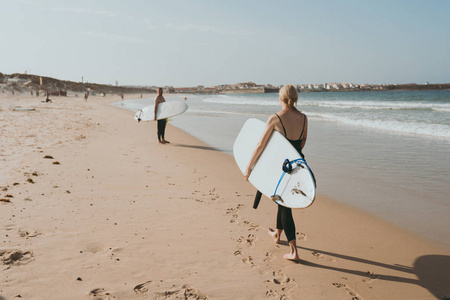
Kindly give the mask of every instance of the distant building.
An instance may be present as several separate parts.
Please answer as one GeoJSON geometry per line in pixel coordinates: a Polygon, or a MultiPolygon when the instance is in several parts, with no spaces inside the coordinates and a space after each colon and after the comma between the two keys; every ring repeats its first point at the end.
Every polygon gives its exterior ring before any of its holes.
{"type": "Polygon", "coordinates": [[[207,87],[209,88],[205,88],[204,87],[203,92],[211,93],[213,93],[217,92],[217,88],[215,87],[207,87]]]}
{"type": "Polygon", "coordinates": [[[245,83],[238,83],[237,86],[239,88],[250,88],[257,87],[257,85],[255,83],[251,82],[247,82],[245,83]]]}
{"type": "Polygon", "coordinates": [[[182,87],[180,88],[174,88],[174,92],[178,93],[191,92],[193,88],[189,87],[182,87]]]}

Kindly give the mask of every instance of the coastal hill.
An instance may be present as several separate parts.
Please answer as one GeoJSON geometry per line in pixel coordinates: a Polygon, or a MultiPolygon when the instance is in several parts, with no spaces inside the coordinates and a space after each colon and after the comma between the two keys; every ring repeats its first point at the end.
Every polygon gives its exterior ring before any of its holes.
{"type": "MultiPolygon", "coordinates": [[[[48,77],[29,74],[20,74],[18,73],[7,75],[0,73],[0,89],[2,93],[7,92],[40,92],[64,96],[68,91],[73,92],[84,93],[88,92],[102,94],[156,93],[156,87],[128,86],[117,86],[101,84],[66,81],[48,77]]],[[[450,83],[436,84],[417,84],[413,83],[405,84],[364,84],[342,83],[326,83],[324,84],[301,84],[295,85],[299,92],[331,92],[336,91],[340,92],[363,91],[384,91],[407,90],[433,90],[450,89],[450,83]]],[[[213,94],[232,93],[277,93],[281,86],[265,85],[259,85],[252,82],[247,82],[243,83],[218,85],[211,87],[198,86],[194,87],[182,87],[163,86],[164,92],[173,93],[213,94]]]]}
{"type": "Polygon", "coordinates": [[[94,93],[113,94],[142,93],[157,93],[154,89],[143,87],[116,86],[92,83],[86,83],[61,80],[49,77],[27,74],[18,74],[18,73],[7,75],[0,73],[0,88],[3,92],[7,91],[12,92],[28,92],[33,91],[37,92],[40,91],[49,92],[49,94],[53,94],[64,95],[67,91],[83,93],[90,92],[94,93]],[[42,80],[42,86],[41,83],[41,78],[42,80]]]}

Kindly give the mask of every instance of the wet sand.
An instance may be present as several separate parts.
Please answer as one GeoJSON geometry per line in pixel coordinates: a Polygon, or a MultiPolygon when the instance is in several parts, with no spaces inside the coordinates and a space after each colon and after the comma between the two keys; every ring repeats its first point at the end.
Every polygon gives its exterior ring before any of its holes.
{"type": "Polygon", "coordinates": [[[42,103],[40,98],[10,97],[0,94],[0,159],[2,166],[0,176],[0,251],[2,274],[0,282],[0,299],[175,299],[181,297],[192,299],[430,299],[450,297],[448,278],[450,267],[450,256],[448,251],[364,212],[341,204],[319,195],[311,208],[293,211],[296,222],[300,261],[296,263],[282,259],[289,249],[283,234],[281,245],[274,244],[266,231],[275,225],[276,206],[264,197],[257,210],[251,209],[255,190],[243,178],[230,155],[217,151],[182,131],[169,125],[165,138],[172,142],[163,146],[157,143],[155,122],[135,123],[130,112],[106,104],[120,99],[116,96],[90,97],[87,103],[82,97],[53,98],[53,103],[42,103]],[[19,106],[36,111],[12,111],[19,106]]]}

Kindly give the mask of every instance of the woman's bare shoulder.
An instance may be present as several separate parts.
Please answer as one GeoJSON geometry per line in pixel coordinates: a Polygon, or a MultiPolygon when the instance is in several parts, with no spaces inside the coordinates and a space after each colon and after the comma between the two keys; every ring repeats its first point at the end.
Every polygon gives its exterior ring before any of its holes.
{"type": "Polygon", "coordinates": [[[276,124],[278,122],[278,118],[276,114],[271,115],[268,119],[267,124],[270,125],[268,124],[272,125],[276,124]]]}
{"type": "Polygon", "coordinates": [[[308,118],[306,114],[302,112],[300,112],[301,116],[307,120],[308,118]]]}

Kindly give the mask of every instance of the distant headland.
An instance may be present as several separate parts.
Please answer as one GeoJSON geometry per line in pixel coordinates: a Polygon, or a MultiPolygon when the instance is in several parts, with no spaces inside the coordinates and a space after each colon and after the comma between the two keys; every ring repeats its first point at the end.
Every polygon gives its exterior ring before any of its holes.
{"type": "MultiPolygon", "coordinates": [[[[9,92],[43,92],[55,95],[66,95],[67,91],[84,93],[89,92],[107,94],[150,93],[156,93],[158,86],[142,86],[128,85],[124,86],[100,84],[84,82],[76,82],[63,80],[37,75],[16,73],[8,75],[0,73],[0,89],[2,93],[9,92]]],[[[365,84],[343,83],[325,83],[321,84],[301,84],[295,85],[299,92],[340,92],[363,91],[385,91],[418,90],[450,90],[450,83],[434,84],[430,83],[420,84],[413,83],[405,84],[365,84]]],[[[211,94],[234,93],[277,93],[282,86],[276,86],[269,84],[261,85],[251,82],[218,85],[210,87],[206,87],[201,85],[193,87],[184,87],[162,86],[165,93],[174,93],[211,94]]]]}
{"type": "Polygon", "coordinates": [[[75,82],[57,79],[43,76],[28,74],[14,74],[8,75],[0,73],[0,89],[2,93],[9,92],[33,92],[52,95],[66,96],[67,92],[84,93],[113,94],[117,94],[156,93],[156,90],[146,87],[109,85],[83,82],[75,82]]]}

